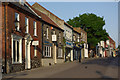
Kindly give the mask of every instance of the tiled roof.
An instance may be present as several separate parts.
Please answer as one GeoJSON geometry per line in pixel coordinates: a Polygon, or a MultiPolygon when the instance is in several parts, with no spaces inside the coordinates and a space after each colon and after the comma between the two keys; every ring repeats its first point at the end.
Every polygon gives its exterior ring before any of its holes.
{"type": "Polygon", "coordinates": [[[73,30],[80,34],[80,30],[76,28],[73,28],[73,30]]]}
{"type": "Polygon", "coordinates": [[[41,15],[42,20],[58,28],[62,30],[64,29],[62,29],[55,23],[45,14],[33,8],[32,8],[40,17],[41,15]]]}
{"type": "MultiPolygon", "coordinates": [[[[36,14],[34,12],[30,10],[26,4],[22,5],[18,2],[9,2],[9,3],[18,7],[32,14],[36,16],[36,14]]],[[[25,2],[25,3],[29,4],[26,2],[25,2]]]]}
{"type": "Polygon", "coordinates": [[[64,25],[65,24],[71,28],[73,28],[73,27],[64,21],[64,25]]]}
{"type": "Polygon", "coordinates": [[[59,19],[63,21],[62,19],[61,19],[57,16],[45,8],[36,2],[31,6],[37,5],[41,7],[53,15],[59,19]]]}

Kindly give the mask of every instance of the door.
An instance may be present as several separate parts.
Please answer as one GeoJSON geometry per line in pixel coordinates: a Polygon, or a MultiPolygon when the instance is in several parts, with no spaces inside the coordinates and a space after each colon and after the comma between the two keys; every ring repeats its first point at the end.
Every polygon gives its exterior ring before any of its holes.
{"type": "Polygon", "coordinates": [[[31,63],[30,50],[30,45],[31,41],[27,41],[26,39],[25,43],[26,41],[25,48],[26,48],[25,51],[26,49],[25,58],[25,69],[31,69],[31,63]]]}

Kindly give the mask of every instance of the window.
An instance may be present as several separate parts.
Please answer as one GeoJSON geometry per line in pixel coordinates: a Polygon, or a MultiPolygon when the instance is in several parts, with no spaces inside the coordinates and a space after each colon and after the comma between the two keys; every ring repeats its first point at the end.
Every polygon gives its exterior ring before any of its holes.
{"type": "Polygon", "coordinates": [[[60,47],[58,50],[58,57],[60,57],[61,59],[63,52],[63,51],[60,47]]]}
{"type": "Polygon", "coordinates": [[[48,31],[49,31],[47,26],[47,40],[48,38],[49,40],[48,36],[49,32],[48,31]]]}
{"type": "Polygon", "coordinates": [[[37,46],[34,46],[34,56],[37,56],[37,46]]]}
{"type": "Polygon", "coordinates": [[[78,40],[76,41],[80,42],[80,37],[78,35],[78,40]]]}
{"type": "Polygon", "coordinates": [[[11,39],[12,43],[12,63],[22,63],[22,38],[21,38],[17,36],[13,36],[12,34],[12,41],[11,39]]]}
{"type": "Polygon", "coordinates": [[[74,34],[73,39],[75,41],[76,41],[75,36],[74,34]]]}
{"type": "Polygon", "coordinates": [[[49,46],[45,46],[45,52],[44,56],[47,57],[51,57],[51,47],[49,46]]]}
{"type": "Polygon", "coordinates": [[[29,18],[25,17],[25,21],[26,31],[27,34],[29,32],[29,28],[28,23],[29,25],[28,20],[28,19],[29,18]]]}
{"type": "Polygon", "coordinates": [[[61,33],[59,31],[59,43],[61,43],[61,33]]]}
{"type": "Polygon", "coordinates": [[[37,36],[37,25],[35,21],[33,22],[34,30],[34,36],[37,36]]]}
{"type": "MultiPolygon", "coordinates": [[[[17,13],[15,13],[15,21],[19,21],[17,22],[21,21],[19,19],[19,14],[17,13]]],[[[19,24],[15,24],[16,30],[19,31],[19,28],[20,24],[18,23],[19,24]]]]}

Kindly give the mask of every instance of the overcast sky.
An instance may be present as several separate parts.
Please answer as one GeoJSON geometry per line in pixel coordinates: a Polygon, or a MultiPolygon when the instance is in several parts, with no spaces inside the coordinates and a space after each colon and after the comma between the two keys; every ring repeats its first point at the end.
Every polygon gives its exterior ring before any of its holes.
{"type": "MultiPolygon", "coordinates": [[[[70,19],[79,15],[80,14],[89,13],[93,13],[97,15],[98,16],[102,16],[100,17],[104,16],[105,23],[106,23],[104,27],[112,38],[114,39],[112,40],[115,40],[117,46],[118,44],[118,3],[116,2],[37,2],[51,12],[55,14],[57,16],[66,21],[70,19]]],[[[35,3],[33,2],[29,2],[31,5],[35,3]]],[[[109,1],[114,1],[112,0],[111,0],[109,1]]]]}

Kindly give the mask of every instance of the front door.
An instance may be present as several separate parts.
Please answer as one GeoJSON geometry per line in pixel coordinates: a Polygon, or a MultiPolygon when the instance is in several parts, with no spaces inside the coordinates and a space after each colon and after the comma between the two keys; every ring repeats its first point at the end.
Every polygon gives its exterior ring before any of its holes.
{"type": "Polygon", "coordinates": [[[30,50],[30,45],[31,41],[26,40],[25,43],[26,43],[25,46],[26,49],[24,50],[26,51],[25,56],[25,69],[31,69],[31,63],[30,50]]]}

